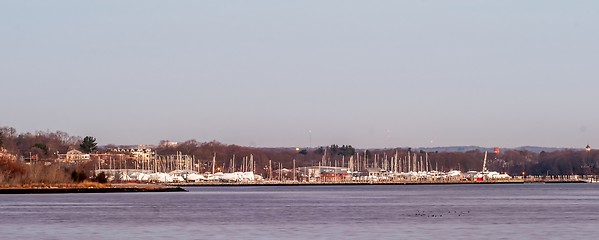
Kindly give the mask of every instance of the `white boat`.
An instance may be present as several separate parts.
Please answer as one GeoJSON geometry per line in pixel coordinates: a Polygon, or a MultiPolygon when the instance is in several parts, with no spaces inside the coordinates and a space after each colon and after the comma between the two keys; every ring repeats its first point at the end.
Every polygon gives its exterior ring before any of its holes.
{"type": "Polygon", "coordinates": [[[485,152],[485,154],[483,162],[482,171],[480,172],[470,171],[466,174],[472,174],[474,175],[474,179],[479,180],[490,180],[505,179],[509,179],[512,177],[505,173],[499,173],[495,171],[488,171],[487,166],[486,168],[487,156],[488,152],[485,152]]]}

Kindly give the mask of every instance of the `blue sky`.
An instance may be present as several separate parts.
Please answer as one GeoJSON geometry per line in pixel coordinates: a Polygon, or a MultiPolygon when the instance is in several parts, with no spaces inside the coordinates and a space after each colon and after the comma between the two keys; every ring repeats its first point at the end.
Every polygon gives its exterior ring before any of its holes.
{"type": "Polygon", "coordinates": [[[0,80],[2,84],[0,126],[11,126],[20,131],[62,130],[74,135],[93,135],[102,144],[154,144],[163,139],[178,141],[193,139],[251,146],[306,146],[311,145],[351,144],[358,147],[420,147],[466,145],[513,147],[525,145],[578,147],[599,142],[599,117],[596,93],[599,88],[599,30],[599,2],[593,1],[345,1],[0,1],[0,80]]]}

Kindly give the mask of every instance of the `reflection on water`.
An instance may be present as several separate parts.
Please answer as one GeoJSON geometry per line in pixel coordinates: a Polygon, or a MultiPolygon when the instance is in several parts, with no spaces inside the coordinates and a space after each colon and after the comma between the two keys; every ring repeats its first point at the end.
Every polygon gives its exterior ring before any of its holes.
{"type": "Polygon", "coordinates": [[[0,232],[3,239],[70,239],[84,237],[88,239],[167,239],[330,239],[342,237],[346,239],[391,239],[474,238],[503,239],[524,238],[553,239],[576,238],[587,239],[599,233],[597,225],[599,209],[599,184],[558,184],[532,185],[446,185],[424,186],[279,186],[257,187],[189,187],[189,192],[175,193],[112,193],[90,194],[14,195],[0,195],[0,232]]]}

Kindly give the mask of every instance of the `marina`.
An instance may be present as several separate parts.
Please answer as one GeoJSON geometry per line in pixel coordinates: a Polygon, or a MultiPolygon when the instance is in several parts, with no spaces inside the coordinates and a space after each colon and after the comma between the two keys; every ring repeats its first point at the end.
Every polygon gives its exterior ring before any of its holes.
{"type": "Polygon", "coordinates": [[[100,159],[94,172],[96,176],[100,173],[105,174],[109,182],[120,183],[154,183],[178,186],[195,186],[230,185],[235,186],[252,185],[256,186],[287,185],[402,185],[425,184],[506,184],[529,183],[563,183],[596,182],[597,177],[593,175],[557,175],[535,176],[513,176],[488,169],[488,155],[485,151],[479,171],[473,170],[463,172],[459,170],[439,171],[436,161],[429,159],[428,153],[421,154],[409,153],[402,158],[397,151],[393,157],[375,155],[374,160],[370,160],[365,156],[358,153],[340,161],[334,161],[328,160],[326,150],[317,166],[309,166],[297,167],[294,159],[292,169],[285,168],[281,162],[273,164],[271,160],[261,169],[257,168],[253,155],[242,157],[241,162],[237,163],[234,154],[227,167],[226,163],[219,164],[215,153],[211,161],[196,160],[194,157],[178,153],[170,156],[161,156],[147,155],[141,158],[125,160],[111,157],[107,160],[100,159]],[[118,168],[133,164],[136,168],[118,168]],[[256,173],[260,169],[262,173],[256,173]]]}

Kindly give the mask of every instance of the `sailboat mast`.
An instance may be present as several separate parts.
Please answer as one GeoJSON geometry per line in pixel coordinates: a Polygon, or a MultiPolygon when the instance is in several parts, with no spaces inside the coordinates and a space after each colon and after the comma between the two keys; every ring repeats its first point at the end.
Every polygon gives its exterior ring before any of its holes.
{"type": "Polygon", "coordinates": [[[216,153],[215,152],[213,156],[212,167],[212,174],[216,173],[215,172],[216,157],[216,153]]]}
{"type": "Polygon", "coordinates": [[[483,163],[482,172],[487,172],[486,164],[487,160],[487,151],[485,151],[485,153],[483,163]]]}

